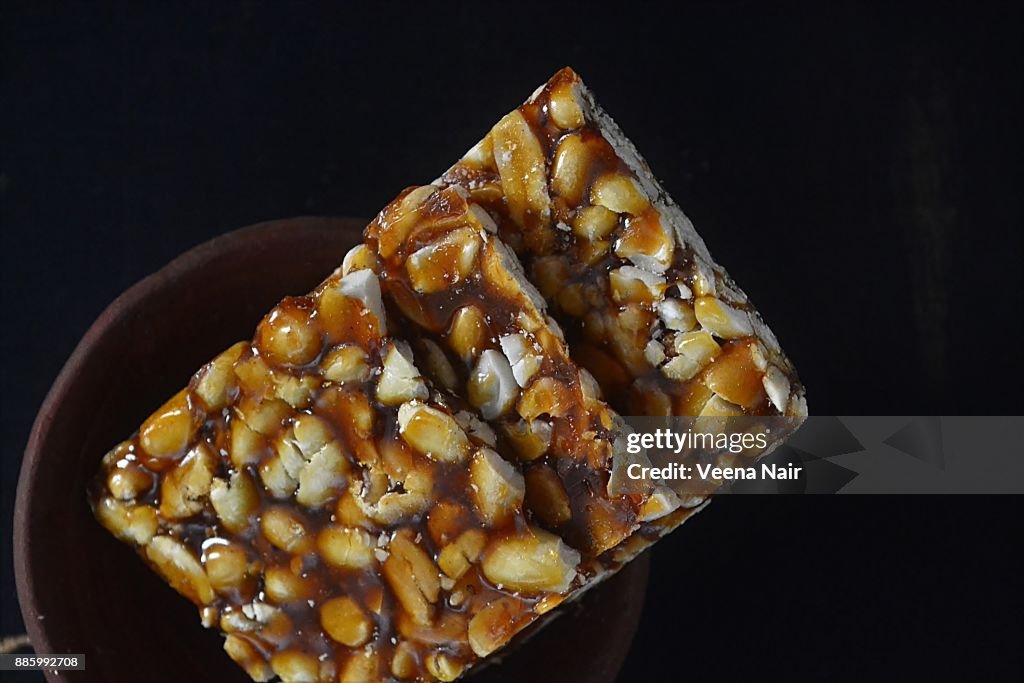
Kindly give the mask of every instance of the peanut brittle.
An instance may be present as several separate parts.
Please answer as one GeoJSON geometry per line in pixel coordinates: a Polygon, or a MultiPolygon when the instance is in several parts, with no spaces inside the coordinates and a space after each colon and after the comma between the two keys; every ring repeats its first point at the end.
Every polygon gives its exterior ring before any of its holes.
{"type": "Polygon", "coordinates": [[[234,345],[197,372],[191,382],[106,456],[90,497],[97,519],[117,537],[134,546],[154,571],[199,607],[202,624],[225,632],[225,651],[255,679],[292,681],[453,680],[566,599],[592,586],[695,511],[669,492],[612,496],[606,491],[613,457],[622,443],[620,419],[596,397],[594,381],[570,361],[559,332],[546,319],[539,296],[522,281],[515,258],[490,232],[487,214],[467,203],[457,189],[428,188],[403,195],[369,228],[370,240],[349,252],[341,268],[308,296],[286,298],[263,319],[252,341],[234,345]],[[378,246],[392,243],[404,226],[409,230],[393,249],[378,246]]]}
{"type": "Polygon", "coordinates": [[[575,72],[567,68],[557,73],[521,106],[500,120],[485,138],[439,179],[439,184],[460,186],[496,220],[500,237],[514,249],[566,333],[574,359],[593,373],[614,406],[626,415],[806,415],[804,392],[795,370],[749,300],[711,256],[694,227],[659,184],[630,141],[599,106],[575,72]]]}
{"type": "Polygon", "coordinates": [[[627,461],[628,425],[602,398],[602,390],[620,406],[643,415],[803,415],[803,390],[778,344],[611,122],[567,69],[501,123],[437,185],[410,188],[381,212],[337,271],[307,296],[286,298],[262,320],[252,341],[236,344],[199,370],[188,384],[105,457],[89,499],[99,521],[199,608],[202,624],[225,633],[224,650],[257,681],[455,680],[567,600],[583,594],[697,511],[712,488],[679,493],[657,481],[643,480],[627,491],[611,486],[618,466],[627,461]],[[571,339],[546,312],[545,296],[571,339]]]}
{"type": "Polygon", "coordinates": [[[519,261],[499,238],[492,218],[459,187],[422,186],[408,189],[368,226],[365,243],[350,252],[350,258],[379,273],[386,301],[393,302],[416,327],[417,349],[422,349],[428,374],[455,393],[465,395],[496,433],[498,446],[522,471],[526,484],[526,508],[535,521],[560,535],[587,560],[594,558],[603,571],[615,569],[626,558],[679,524],[690,512],[671,513],[701,504],[701,498],[677,498],[670,490],[647,483],[623,496],[608,493],[613,467],[623,457],[628,426],[600,396],[600,389],[590,372],[574,364],[560,328],[547,314],[543,298],[526,278],[519,261]]]}
{"type": "Polygon", "coordinates": [[[592,376],[571,362],[560,331],[545,314],[542,298],[523,276],[518,261],[494,233],[494,225],[485,210],[465,200],[465,191],[458,187],[444,189],[426,186],[408,190],[367,227],[365,248],[376,253],[385,299],[395,302],[419,328],[416,335],[427,359],[428,376],[468,399],[494,429],[502,447],[521,467],[526,482],[527,506],[532,515],[590,558],[598,556],[632,533],[636,516],[635,501],[607,496],[607,480],[623,424],[600,398],[592,376]]]}

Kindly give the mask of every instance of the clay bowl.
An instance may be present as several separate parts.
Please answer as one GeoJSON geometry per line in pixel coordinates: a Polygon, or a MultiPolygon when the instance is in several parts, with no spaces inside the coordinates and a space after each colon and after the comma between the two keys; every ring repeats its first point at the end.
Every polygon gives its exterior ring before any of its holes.
{"type": "MultiPolygon", "coordinates": [[[[85,653],[86,672],[46,673],[49,681],[247,681],[247,677],[222,652],[220,635],[200,626],[196,609],[153,575],[126,545],[116,541],[95,522],[85,500],[86,487],[107,449],[130,433],[153,410],[182,386],[196,368],[236,340],[250,338],[258,321],[282,296],[307,292],[339,264],[345,251],[359,239],[363,222],[350,219],[297,218],[246,227],[196,247],[129,289],[108,307],[87,332],[64,367],[42,405],[30,435],[19,480],[15,513],[14,554],[18,593],[25,622],[37,653],[85,653]]],[[[647,557],[642,557],[502,659],[471,677],[476,681],[614,680],[628,650],[639,619],[648,576],[647,557]]]]}

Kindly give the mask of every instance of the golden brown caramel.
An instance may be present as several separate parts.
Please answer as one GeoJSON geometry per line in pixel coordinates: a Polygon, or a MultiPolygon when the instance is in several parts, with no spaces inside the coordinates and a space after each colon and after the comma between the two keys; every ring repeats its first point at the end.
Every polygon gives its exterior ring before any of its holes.
{"type": "Polygon", "coordinates": [[[481,142],[439,179],[442,185],[460,188],[491,214],[501,238],[514,249],[564,331],[575,360],[592,372],[615,408],[629,415],[661,414],[698,415],[712,399],[736,405],[742,414],[803,416],[807,413],[802,388],[794,369],[751,304],[720,266],[713,262],[699,236],[650,173],[642,159],[571,69],[563,69],[519,108],[500,121],[481,142]],[[759,366],[738,363],[738,356],[707,353],[707,349],[679,343],[680,333],[705,332],[717,346],[733,340],[758,345],[765,362],[759,366]],[[773,399],[764,400],[770,386],[773,399]]]}

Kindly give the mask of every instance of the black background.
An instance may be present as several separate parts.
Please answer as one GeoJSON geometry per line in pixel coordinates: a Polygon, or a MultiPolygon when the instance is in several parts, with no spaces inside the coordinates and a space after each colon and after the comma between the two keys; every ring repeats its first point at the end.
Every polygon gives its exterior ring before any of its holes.
{"type": "MultiPolygon", "coordinates": [[[[195,244],[244,224],[300,214],[370,216],[405,186],[430,181],[556,69],[569,63],[582,74],[702,233],[711,250],[754,299],[801,372],[813,414],[1021,414],[1022,393],[1021,20],[1010,4],[790,7],[736,4],[651,6],[622,1],[585,11],[582,3],[437,8],[369,3],[325,6],[241,4],[126,6],[4,4],[0,20],[2,63],[0,178],[3,248],[3,538],[2,632],[20,632],[10,558],[10,521],[19,462],[33,416],[55,375],[91,321],[123,289],[195,244]]],[[[722,499],[656,548],[646,612],[621,680],[891,678],[974,679],[1024,677],[1024,619],[1021,503],[1018,497],[733,497],[722,499]]]]}

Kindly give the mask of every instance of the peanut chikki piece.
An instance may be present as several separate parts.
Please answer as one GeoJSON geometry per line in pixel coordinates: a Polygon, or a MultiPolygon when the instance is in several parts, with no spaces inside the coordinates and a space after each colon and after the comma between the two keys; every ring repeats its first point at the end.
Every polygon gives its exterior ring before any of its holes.
{"type": "MultiPolygon", "coordinates": [[[[594,378],[572,361],[560,328],[546,313],[542,297],[525,278],[518,260],[496,234],[493,219],[459,187],[426,186],[408,189],[368,226],[365,243],[349,254],[379,273],[385,298],[417,325],[415,345],[425,358],[428,377],[469,400],[494,430],[500,452],[507,455],[524,480],[528,519],[557,534],[603,573],[620,565],[622,545],[645,523],[656,521],[681,507],[694,507],[700,499],[681,501],[666,489],[645,488],[630,496],[609,494],[609,482],[616,459],[623,458],[628,427],[602,399],[594,378]]],[[[644,528],[643,538],[655,538],[685,519],[687,512],[644,528]]],[[[482,510],[492,496],[473,491],[482,510]]]]}
{"type": "MultiPolygon", "coordinates": [[[[593,379],[571,361],[560,331],[546,315],[542,298],[526,280],[512,252],[495,236],[493,220],[478,206],[466,201],[463,189],[428,186],[409,189],[367,227],[365,248],[376,254],[383,291],[419,329],[413,334],[430,378],[467,399],[495,431],[500,451],[511,457],[517,476],[525,482],[526,507],[537,521],[554,530],[589,559],[619,544],[635,529],[637,500],[607,495],[607,483],[617,438],[622,449],[620,418],[598,397],[593,379]]],[[[501,515],[488,510],[501,499],[486,485],[472,490],[486,521],[500,522],[501,515]]],[[[491,469],[480,462],[480,472],[491,469]]]]}
{"type": "Polygon", "coordinates": [[[613,493],[614,466],[623,462],[628,427],[600,397],[598,381],[571,361],[564,337],[498,232],[513,243],[583,349],[581,360],[604,376],[590,349],[612,359],[624,382],[603,381],[606,390],[626,385],[637,398],[649,387],[653,402],[625,402],[645,414],[803,414],[802,389],[770,334],[706,252],[684,218],[659,195],[653,209],[615,199],[623,177],[639,195],[648,191],[640,162],[589,161],[585,192],[598,199],[568,210],[549,179],[539,124],[583,131],[594,116],[605,132],[613,128],[577,85],[570,101],[557,94],[560,82],[577,83],[574,73],[563,72],[541,93],[543,117],[510,114],[481,145],[477,168],[461,164],[444,177],[450,187],[420,187],[405,192],[382,212],[336,272],[308,296],[287,298],[262,320],[253,341],[236,344],[201,369],[189,384],[106,456],[89,498],[100,522],[139,553],[172,587],[199,606],[202,624],[225,632],[225,650],[256,680],[313,681],[454,680],[567,599],[578,597],[695,512],[704,497],[680,495],[655,481],[613,493]],[[609,242],[602,259],[580,260],[583,242],[567,242],[553,217],[608,222],[593,242],[609,242]],[[662,269],[627,248],[632,237],[646,245],[652,216],[672,227],[673,256],[662,269]],[[645,335],[644,360],[654,340],[666,356],[644,367],[628,361],[630,344],[645,335]],[[562,289],[583,292],[589,303],[574,314],[547,277],[556,270],[562,289]],[[642,293],[654,275],[665,281],[657,296],[642,293]],[[685,380],[663,368],[695,365],[685,380]],[[601,335],[586,329],[594,316],[602,321],[601,335]],[[670,277],[679,296],[664,297],[670,277]]]}
{"type": "Polygon", "coordinates": [[[377,239],[350,251],[341,268],[308,296],[286,298],[263,319],[252,342],[237,343],[199,370],[188,384],[105,457],[89,498],[99,521],[118,538],[134,546],[145,561],[175,589],[198,606],[202,623],[225,633],[224,650],[256,680],[312,681],[453,680],[566,599],[576,597],[695,511],[663,493],[612,496],[606,493],[611,461],[622,440],[618,418],[594,396],[592,381],[570,361],[558,332],[546,320],[535,292],[525,300],[515,260],[485,228],[491,221],[454,189],[404,194],[371,228],[387,242],[407,215],[408,234],[387,258],[377,259],[377,239]],[[441,332],[419,337],[414,325],[441,332]],[[398,263],[403,269],[398,277],[384,265],[398,263]],[[411,344],[394,336],[408,330],[411,344]],[[384,274],[385,296],[375,270],[384,274]]]}
{"type": "Polygon", "coordinates": [[[496,220],[500,237],[514,249],[565,331],[574,359],[593,373],[613,405],[626,415],[787,415],[800,419],[807,414],[803,389],[794,368],[748,298],[713,259],[694,227],[659,184],[635,148],[570,68],[557,73],[522,105],[495,124],[487,136],[438,180],[443,185],[460,186],[496,220]]]}

